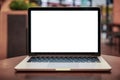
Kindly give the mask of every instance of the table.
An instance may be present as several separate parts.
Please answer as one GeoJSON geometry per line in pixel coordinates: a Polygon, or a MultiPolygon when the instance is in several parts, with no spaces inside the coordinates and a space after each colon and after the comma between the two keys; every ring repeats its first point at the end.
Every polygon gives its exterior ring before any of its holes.
{"type": "Polygon", "coordinates": [[[2,60],[0,60],[0,80],[120,80],[120,57],[113,56],[103,55],[102,55],[107,62],[112,66],[112,68],[111,72],[39,72],[41,71],[37,72],[16,72],[14,69],[15,66],[22,60],[27,56],[22,56],[18,57],[10,58],[2,60]]]}

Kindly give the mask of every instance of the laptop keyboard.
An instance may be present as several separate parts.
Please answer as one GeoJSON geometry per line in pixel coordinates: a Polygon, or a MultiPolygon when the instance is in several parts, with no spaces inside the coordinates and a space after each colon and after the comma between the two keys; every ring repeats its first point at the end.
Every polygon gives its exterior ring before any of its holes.
{"type": "Polygon", "coordinates": [[[94,63],[98,63],[101,61],[96,57],[32,57],[26,62],[74,62],[87,63],[92,63],[90,62],[94,63]]]}

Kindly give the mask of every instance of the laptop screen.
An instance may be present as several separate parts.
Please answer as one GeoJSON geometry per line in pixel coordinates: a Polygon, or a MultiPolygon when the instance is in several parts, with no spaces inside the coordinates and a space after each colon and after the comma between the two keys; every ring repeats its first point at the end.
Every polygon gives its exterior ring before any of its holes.
{"type": "Polygon", "coordinates": [[[66,7],[66,10],[61,8],[62,9],[58,9],[56,8],[55,10],[53,9],[52,8],[47,10],[47,8],[43,8],[41,9],[30,9],[29,12],[30,15],[29,16],[30,32],[30,41],[29,43],[30,53],[57,53],[55,54],[64,53],[98,53],[99,49],[99,44],[98,40],[99,36],[98,33],[99,33],[98,29],[99,23],[98,16],[99,14],[97,9],[87,9],[86,7],[84,11],[84,8],[78,8],[73,10],[68,8],[68,10],[66,7]]]}

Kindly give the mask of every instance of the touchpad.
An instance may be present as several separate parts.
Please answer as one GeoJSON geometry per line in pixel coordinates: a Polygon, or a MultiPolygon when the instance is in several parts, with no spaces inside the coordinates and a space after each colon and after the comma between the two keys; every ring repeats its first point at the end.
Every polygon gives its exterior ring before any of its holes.
{"type": "Polygon", "coordinates": [[[48,68],[78,68],[79,67],[79,63],[49,63],[48,66],[48,68]]]}

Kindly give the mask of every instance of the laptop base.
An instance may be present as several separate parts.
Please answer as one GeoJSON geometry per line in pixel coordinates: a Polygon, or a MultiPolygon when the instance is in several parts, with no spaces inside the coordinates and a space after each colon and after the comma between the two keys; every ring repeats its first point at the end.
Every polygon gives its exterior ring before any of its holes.
{"type": "Polygon", "coordinates": [[[32,57],[28,56],[24,59],[24,60],[19,63],[15,68],[16,71],[110,71],[111,69],[111,68],[107,62],[100,56],[97,58],[101,61],[98,63],[86,63],[76,62],[72,63],[68,62],[59,62],[61,63],[55,62],[31,62],[33,63],[26,62],[32,57]]]}

